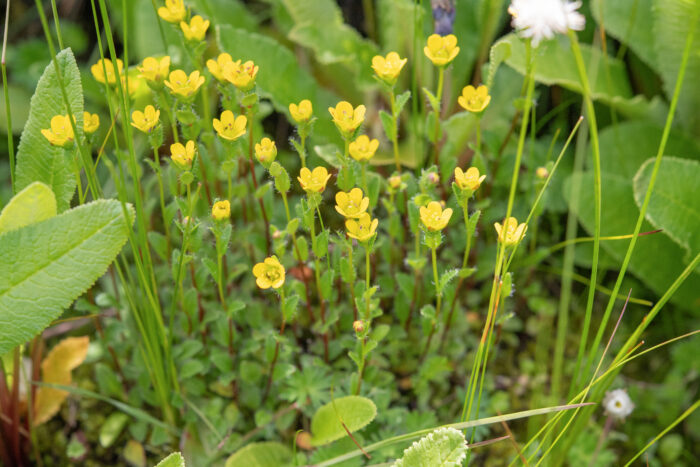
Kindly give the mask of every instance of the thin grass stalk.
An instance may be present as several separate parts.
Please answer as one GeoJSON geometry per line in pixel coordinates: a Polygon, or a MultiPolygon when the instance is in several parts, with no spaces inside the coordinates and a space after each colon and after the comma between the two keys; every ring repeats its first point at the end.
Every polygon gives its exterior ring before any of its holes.
{"type": "MultiPolygon", "coordinates": [[[[569,37],[578,72],[582,87],[582,91],[590,130],[593,158],[594,180],[593,186],[594,196],[594,236],[591,274],[584,320],[575,368],[572,379],[572,387],[578,387],[579,371],[585,349],[587,345],[588,334],[590,328],[595,297],[595,287],[597,283],[600,242],[602,202],[602,189],[600,159],[600,149],[595,111],[591,95],[591,90],[585,65],[576,33],[569,29],[569,37]]],[[[603,330],[612,309],[611,306],[599,329],[603,330]]],[[[584,375],[588,373],[588,368],[591,361],[589,353],[589,361],[584,370],[584,375]]],[[[603,335],[599,333],[598,343],[603,335]]],[[[593,348],[597,349],[597,344],[593,344],[593,348]]],[[[610,302],[614,305],[614,299],[610,302]]]]}
{"type": "Polygon", "coordinates": [[[3,87],[5,103],[6,119],[8,131],[7,132],[7,139],[10,170],[10,176],[12,191],[13,194],[15,191],[15,158],[12,125],[11,105],[9,95],[9,90],[6,71],[6,49],[8,34],[10,7],[11,1],[7,0],[6,5],[5,26],[4,24],[3,38],[2,53],[0,65],[2,72],[3,87]]]}

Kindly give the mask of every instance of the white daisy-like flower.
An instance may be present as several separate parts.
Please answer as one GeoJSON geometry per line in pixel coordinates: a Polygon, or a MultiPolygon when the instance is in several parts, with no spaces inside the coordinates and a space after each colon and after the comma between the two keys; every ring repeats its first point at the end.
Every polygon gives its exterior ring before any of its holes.
{"type": "Polygon", "coordinates": [[[512,0],[508,10],[513,18],[512,25],[519,33],[523,37],[532,39],[532,45],[536,47],[542,39],[551,39],[557,33],[566,34],[569,29],[576,30],[582,30],[585,25],[585,17],[576,10],[581,6],[581,1],[572,2],[565,0],[512,0]]]}
{"type": "Polygon", "coordinates": [[[616,419],[623,420],[630,415],[635,407],[628,394],[624,389],[615,389],[617,390],[608,391],[603,401],[606,413],[616,419]]]}

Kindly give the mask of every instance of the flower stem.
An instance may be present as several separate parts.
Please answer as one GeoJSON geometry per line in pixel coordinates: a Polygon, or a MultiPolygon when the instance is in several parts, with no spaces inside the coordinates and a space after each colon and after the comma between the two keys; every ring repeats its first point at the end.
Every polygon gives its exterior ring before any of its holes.
{"type": "MultiPolygon", "coordinates": [[[[253,183],[254,189],[257,193],[258,185],[255,173],[255,166],[253,158],[253,152],[254,142],[253,135],[254,111],[252,107],[248,107],[248,120],[250,127],[249,134],[248,155],[249,169],[253,183]]],[[[267,255],[270,255],[271,249],[270,229],[270,225],[262,197],[258,199],[259,204],[265,227],[265,234],[267,255]]]]}
{"type": "Polygon", "coordinates": [[[157,147],[153,147],[154,161],[158,184],[159,190],[161,212],[166,239],[167,253],[167,257],[170,258],[171,245],[170,232],[169,226],[167,224],[166,220],[166,216],[164,192],[164,187],[162,177],[160,161],[159,155],[157,147]]]}
{"type": "MultiPolygon", "coordinates": [[[[279,338],[276,342],[273,358],[271,362],[267,381],[265,389],[263,395],[261,404],[264,404],[268,395],[273,381],[273,377],[274,371],[278,357],[280,345],[279,338]]],[[[280,339],[283,336],[286,324],[286,320],[284,314],[284,287],[280,287],[280,311],[282,316],[281,327],[280,325],[279,335],[280,339]]]]}
{"type": "MultiPolygon", "coordinates": [[[[439,153],[438,148],[439,144],[440,122],[440,107],[434,109],[435,124],[434,129],[434,143],[433,148],[434,164],[439,167],[439,153]]],[[[445,66],[439,67],[439,72],[437,92],[436,98],[438,103],[441,103],[443,89],[445,66]]]]}
{"type": "Polygon", "coordinates": [[[421,363],[425,358],[429,350],[432,339],[436,328],[436,324],[439,322],[442,299],[442,294],[439,285],[439,277],[437,269],[437,260],[436,253],[437,247],[433,246],[431,249],[432,269],[436,295],[436,306],[435,317],[423,351],[420,358],[421,363]]]}
{"type": "MultiPolygon", "coordinates": [[[[319,312],[322,324],[325,325],[325,304],[322,292],[320,276],[320,265],[318,257],[314,256],[314,270],[317,292],[319,303],[319,312]]],[[[323,334],[324,354],[324,359],[327,363],[329,358],[328,349],[328,334],[325,330],[323,334]]],[[[315,222],[315,215],[311,223],[311,235],[312,245],[316,245],[315,222]]]]}
{"type": "Polygon", "coordinates": [[[398,141],[398,116],[396,113],[396,100],[394,91],[392,86],[392,90],[390,92],[390,100],[393,122],[394,128],[394,132],[392,140],[393,149],[395,162],[397,171],[401,174],[401,163],[399,154],[398,141]]]}

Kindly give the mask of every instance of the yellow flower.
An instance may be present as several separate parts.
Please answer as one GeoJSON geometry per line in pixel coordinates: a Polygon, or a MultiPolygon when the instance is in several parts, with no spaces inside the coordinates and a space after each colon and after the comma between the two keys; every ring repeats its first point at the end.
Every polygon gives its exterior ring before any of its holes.
{"type": "Polygon", "coordinates": [[[313,110],[311,101],[307,99],[303,99],[298,105],[293,103],[289,105],[289,110],[291,115],[293,119],[296,123],[300,123],[307,122],[311,118],[313,110]]]}
{"type": "Polygon", "coordinates": [[[441,203],[432,200],[427,206],[428,207],[423,206],[419,209],[421,221],[429,231],[440,231],[446,227],[450,219],[453,211],[450,207],[443,210],[441,203]]]}
{"type": "Polygon", "coordinates": [[[199,71],[193,71],[189,76],[182,70],[177,69],[169,73],[169,80],[165,80],[165,85],[170,89],[172,94],[186,98],[188,98],[196,93],[197,91],[205,81],[205,77],[200,75],[199,71]]]}
{"type": "Polygon", "coordinates": [[[527,230],[527,225],[524,223],[518,224],[517,218],[509,217],[504,223],[505,225],[505,230],[499,222],[494,224],[496,230],[498,234],[498,241],[502,243],[506,246],[513,246],[520,242],[524,237],[527,230]]]}
{"type": "Polygon", "coordinates": [[[353,219],[347,219],[345,223],[347,231],[347,235],[351,238],[358,240],[360,242],[365,242],[371,239],[376,232],[378,224],[378,219],[371,220],[370,215],[365,212],[357,220],[353,219]]]}
{"type": "Polygon", "coordinates": [[[210,59],[206,62],[207,67],[211,73],[217,80],[221,82],[225,81],[223,74],[224,69],[226,65],[233,62],[231,55],[227,53],[221,53],[216,60],[210,59]]]}
{"type": "Polygon", "coordinates": [[[364,135],[360,135],[357,139],[349,144],[349,151],[352,158],[359,162],[366,161],[373,157],[379,145],[379,141],[375,139],[370,140],[368,136],[364,135]]]}
{"type": "Polygon", "coordinates": [[[312,171],[307,168],[302,168],[298,180],[303,189],[308,192],[316,192],[320,193],[324,191],[327,181],[332,177],[328,173],[325,167],[317,167],[312,171]]]}
{"type": "Polygon", "coordinates": [[[175,143],[170,146],[171,154],[171,158],[177,166],[185,170],[189,170],[192,166],[196,150],[194,141],[189,140],[184,147],[182,143],[175,143]]]}
{"type": "Polygon", "coordinates": [[[360,105],[353,109],[353,106],[348,102],[340,101],[335,108],[331,107],[328,109],[333,118],[335,124],[343,136],[347,138],[351,137],[355,130],[363,123],[366,110],[365,105],[360,105]]]}
{"type": "Polygon", "coordinates": [[[271,164],[275,159],[277,155],[277,150],[275,142],[270,139],[271,138],[264,137],[260,142],[255,144],[255,150],[256,158],[263,164],[271,164]]]}
{"type": "Polygon", "coordinates": [[[235,117],[232,111],[226,110],[221,113],[221,120],[214,118],[213,121],[213,126],[221,138],[228,140],[233,141],[245,134],[246,130],[247,118],[242,115],[235,117]]]}
{"type": "Polygon", "coordinates": [[[99,115],[97,114],[91,114],[88,112],[83,112],[83,129],[86,134],[91,134],[98,130],[100,124],[99,115]]]}
{"type": "Polygon", "coordinates": [[[240,90],[245,91],[252,89],[255,84],[255,79],[258,72],[259,68],[253,61],[247,61],[241,65],[241,61],[227,63],[223,69],[223,77],[230,82],[240,90]]]}
{"type": "MultiPolygon", "coordinates": [[[[98,82],[112,85],[116,84],[116,74],[113,63],[110,59],[100,60],[91,66],[91,71],[94,77],[98,82]]],[[[122,72],[123,70],[123,62],[121,59],[117,59],[117,70],[120,76],[123,76],[122,72]]]]}
{"type": "Polygon", "coordinates": [[[456,57],[460,50],[457,46],[457,38],[451,34],[443,37],[437,34],[433,34],[427,39],[427,44],[424,48],[424,53],[432,62],[435,66],[444,66],[448,64],[456,57]]]}
{"type": "Polygon", "coordinates": [[[182,0],[165,0],[165,6],[158,9],[158,15],[164,20],[171,23],[178,23],[184,19],[186,15],[186,10],[184,4],[182,0]]]}
{"type": "Polygon", "coordinates": [[[260,289],[267,289],[271,287],[276,289],[281,288],[285,281],[285,269],[279,261],[277,257],[274,255],[265,259],[264,262],[258,263],[253,267],[253,273],[256,278],[256,283],[260,289]]]}
{"type": "Polygon", "coordinates": [[[471,85],[465,86],[462,91],[462,95],[458,97],[458,103],[466,110],[475,113],[482,112],[488,105],[492,97],[488,93],[488,89],[485,85],[481,85],[475,88],[471,85]]]}
{"type": "Polygon", "coordinates": [[[140,72],[140,77],[146,79],[147,81],[159,83],[163,81],[168,76],[171,59],[170,56],[165,56],[159,59],[152,57],[148,57],[143,60],[142,65],[138,69],[140,72]]]}
{"type": "Polygon", "coordinates": [[[481,175],[480,177],[479,170],[475,167],[471,167],[464,173],[460,167],[455,167],[454,173],[455,181],[459,187],[463,190],[468,189],[474,192],[478,189],[483,181],[486,177],[486,175],[481,175]]]}
{"type": "Polygon", "coordinates": [[[160,111],[155,109],[153,105],[147,105],[143,112],[138,110],[134,111],[132,114],[132,120],[131,125],[145,133],[149,133],[159,124],[159,119],[160,111]]]}
{"type": "Polygon", "coordinates": [[[196,15],[191,18],[189,25],[183,21],[180,22],[180,26],[186,40],[200,41],[204,40],[207,30],[210,24],[210,20],[204,20],[200,15],[196,15]]]}
{"type": "Polygon", "coordinates": [[[336,202],[335,210],[346,218],[358,218],[367,211],[369,204],[369,197],[363,197],[363,191],[359,188],[354,188],[348,193],[341,191],[335,195],[336,202]]]}
{"type": "Polygon", "coordinates": [[[52,145],[57,146],[66,147],[73,144],[75,138],[72,126],[68,115],[56,115],[52,117],[50,124],[51,129],[42,129],[41,132],[43,135],[52,145]]]}
{"type": "Polygon", "coordinates": [[[230,201],[226,200],[215,202],[212,208],[212,216],[215,220],[220,221],[228,219],[230,216],[230,201]]]}
{"type": "Polygon", "coordinates": [[[403,67],[406,63],[407,59],[401,59],[397,52],[389,52],[385,58],[379,55],[373,57],[372,62],[372,67],[378,77],[388,84],[393,85],[396,81],[403,67]]]}

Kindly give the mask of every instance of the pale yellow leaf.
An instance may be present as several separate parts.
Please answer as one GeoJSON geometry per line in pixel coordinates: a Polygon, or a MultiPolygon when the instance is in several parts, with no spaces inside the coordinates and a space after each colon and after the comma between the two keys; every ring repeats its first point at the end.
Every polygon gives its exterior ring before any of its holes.
{"type": "MultiPolygon", "coordinates": [[[[68,385],[72,382],[71,371],[81,364],[85,359],[88,350],[89,340],[88,336],[66,338],[57,344],[49,353],[41,364],[42,372],[42,382],[61,385],[68,385]]],[[[68,395],[66,391],[48,387],[40,387],[37,391],[34,406],[34,424],[38,425],[47,421],[57,413],[61,405],[68,395]]]]}

